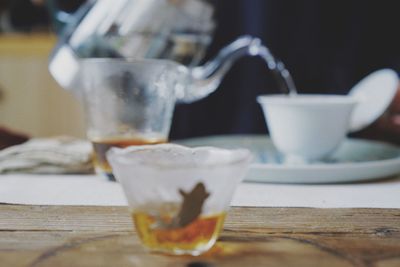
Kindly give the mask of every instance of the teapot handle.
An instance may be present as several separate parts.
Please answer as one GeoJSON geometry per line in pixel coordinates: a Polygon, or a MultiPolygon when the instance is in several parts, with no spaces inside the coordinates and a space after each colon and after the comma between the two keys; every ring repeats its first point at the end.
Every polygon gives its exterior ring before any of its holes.
{"type": "Polygon", "coordinates": [[[64,11],[60,9],[57,0],[46,0],[46,5],[52,20],[53,26],[57,35],[63,35],[65,26],[72,24],[76,25],[75,24],[81,20],[92,7],[94,5],[94,1],[92,0],[82,4],[76,12],[70,13],[64,11]]]}

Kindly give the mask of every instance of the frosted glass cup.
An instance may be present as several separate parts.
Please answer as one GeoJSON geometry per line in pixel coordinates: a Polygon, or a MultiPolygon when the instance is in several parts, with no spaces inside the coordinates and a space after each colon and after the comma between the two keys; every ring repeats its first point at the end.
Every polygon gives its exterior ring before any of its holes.
{"type": "Polygon", "coordinates": [[[129,205],[131,214],[136,230],[143,245],[151,250],[177,255],[182,254],[198,255],[212,247],[216,241],[223,227],[224,220],[234,192],[237,186],[243,179],[250,163],[252,157],[250,152],[244,149],[230,150],[208,147],[188,148],[183,146],[171,144],[162,144],[149,146],[121,148],[113,148],[106,154],[113,169],[116,178],[122,186],[129,205]]]}

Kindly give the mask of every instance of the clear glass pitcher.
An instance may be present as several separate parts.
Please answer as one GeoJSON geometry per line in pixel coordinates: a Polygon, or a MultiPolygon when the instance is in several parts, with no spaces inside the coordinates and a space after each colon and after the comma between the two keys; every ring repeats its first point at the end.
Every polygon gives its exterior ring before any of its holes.
{"type": "Polygon", "coordinates": [[[139,145],[163,143],[167,141],[179,84],[185,83],[181,80],[186,78],[183,71],[178,64],[169,61],[157,60],[147,60],[130,62],[120,59],[87,59],[82,61],[82,91],[80,96],[85,112],[88,138],[92,143],[94,151],[94,163],[97,173],[105,174],[113,180],[112,171],[105,156],[106,152],[112,147],[125,147],[133,145],[139,145]]]}

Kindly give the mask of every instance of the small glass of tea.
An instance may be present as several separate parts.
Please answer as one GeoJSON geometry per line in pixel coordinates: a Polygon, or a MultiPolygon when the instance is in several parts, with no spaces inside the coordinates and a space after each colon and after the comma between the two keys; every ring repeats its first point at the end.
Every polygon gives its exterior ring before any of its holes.
{"type": "Polygon", "coordinates": [[[138,235],[144,246],[152,250],[176,255],[183,254],[198,255],[206,251],[214,245],[223,227],[224,220],[234,191],[245,175],[252,158],[251,153],[247,150],[242,149],[230,150],[211,147],[204,147],[190,148],[173,144],[156,145],[136,147],[130,147],[123,149],[113,148],[107,153],[107,157],[119,182],[122,186],[130,208],[132,218],[138,235]]]}

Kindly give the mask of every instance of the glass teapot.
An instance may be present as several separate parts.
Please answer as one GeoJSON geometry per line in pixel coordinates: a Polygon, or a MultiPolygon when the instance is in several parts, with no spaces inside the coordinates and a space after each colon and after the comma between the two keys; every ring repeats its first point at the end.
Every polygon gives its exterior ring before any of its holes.
{"type": "MultiPolygon", "coordinates": [[[[215,90],[228,70],[237,59],[246,55],[261,56],[266,62],[268,67],[283,77],[284,65],[276,61],[259,39],[249,36],[240,37],[222,49],[215,58],[201,66],[198,66],[209,43],[215,25],[212,19],[213,8],[203,0],[99,0],[87,2],[72,16],[54,9],[53,15],[60,21],[68,21],[62,31],[59,42],[50,58],[49,69],[54,78],[63,88],[73,91],[80,99],[85,110],[88,137],[93,144],[95,165],[98,172],[112,176],[105,154],[109,147],[163,143],[167,141],[174,108],[176,102],[190,103],[205,97],[215,90]]],[[[48,1],[51,6],[56,2],[48,1]]]]}
{"type": "Polygon", "coordinates": [[[257,55],[261,46],[260,39],[247,36],[243,36],[224,48],[214,59],[202,66],[197,66],[201,60],[210,42],[215,25],[212,17],[213,9],[211,5],[202,0],[99,0],[86,2],[74,15],[69,15],[56,9],[55,1],[48,1],[55,18],[66,23],[61,33],[58,44],[53,51],[50,57],[49,66],[50,73],[63,88],[72,90],[79,95],[83,89],[82,58],[98,58],[153,59],[163,59],[173,61],[182,65],[181,69],[186,67],[184,87],[177,96],[177,101],[192,102],[206,96],[217,88],[221,80],[236,59],[246,55],[257,55]]]}

